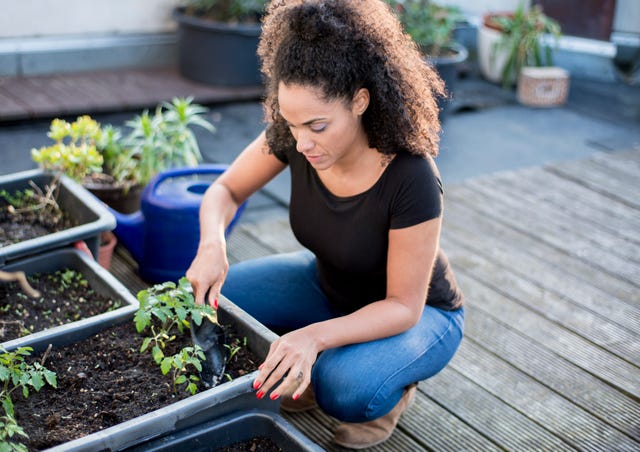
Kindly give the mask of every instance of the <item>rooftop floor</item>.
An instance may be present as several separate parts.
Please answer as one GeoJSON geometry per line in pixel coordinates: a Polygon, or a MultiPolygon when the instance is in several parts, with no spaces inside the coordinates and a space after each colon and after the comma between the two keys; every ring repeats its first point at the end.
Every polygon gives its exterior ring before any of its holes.
{"type": "MultiPolygon", "coordinates": [[[[371,450],[561,450],[565,449],[640,450],[640,203],[637,192],[640,169],[640,91],[638,87],[602,85],[573,79],[568,105],[553,109],[531,109],[516,104],[513,94],[471,77],[462,81],[451,115],[445,120],[438,163],[445,183],[445,215],[442,242],[468,300],[465,339],[459,352],[442,374],[421,383],[417,402],[403,417],[391,440],[371,450]]],[[[104,123],[122,124],[131,114],[174,96],[194,95],[196,100],[211,107],[210,118],[217,126],[216,134],[197,133],[206,161],[229,163],[262,127],[259,91],[235,93],[193,85],[171,71],[149,72],[124,72],[48,78],[46,87],[32,88],[45,79],[2,79],[0,87],[0,174],[32,168],[29,149],[47,143],[46,133],[50,117],[89,113],[104,123]],[[22,93],[33,105],[37,96],[44,102],[24,117],[1,115],[7,98],[16,100],[18,84],[33,86],[22,93]],[[74,85],[84,87],[73,108],[68,89],[74,85]],[[105,92],[97,103],[90,91],[105,92]]],[[[287,223],[288,178],[285,174],[251,199],[242,220],[229,239],[228,250],[232,262],[299,247],[287,223]]],[[[335,421],[317,410],[287,417],[325,449],[334,450],[328,440],[335,421]]],[[[111,271],[134,293],[146,286],[125,249],[119,245],[111,271]]]]}

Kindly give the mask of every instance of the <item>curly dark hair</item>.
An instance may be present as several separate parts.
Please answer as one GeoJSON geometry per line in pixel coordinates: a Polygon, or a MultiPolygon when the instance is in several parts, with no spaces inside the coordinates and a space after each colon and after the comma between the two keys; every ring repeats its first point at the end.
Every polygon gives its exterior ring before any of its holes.
{"type": "Polygon", "coordinates": [[[267,142],[271,153],[295,146],[295,141],[284,120],[279,114],[278,87],[280,83],[319,87],[327,100],[342,99],[348,104],[359,88],[367,88],[370,94],[370,103],[363,116],[363,124],[370,146],[387,155],[402,151],[424,156],[437,155],[440,129],[438,114],[437,97],[445,95],[444,84],[434,69],[429,65],[410,36],[403,31],[399,21],[386,2],[380,0],[272,0],[263,21],[262,33],[258,50],[266,85],[265,107],[268,112],[267,142]]]}

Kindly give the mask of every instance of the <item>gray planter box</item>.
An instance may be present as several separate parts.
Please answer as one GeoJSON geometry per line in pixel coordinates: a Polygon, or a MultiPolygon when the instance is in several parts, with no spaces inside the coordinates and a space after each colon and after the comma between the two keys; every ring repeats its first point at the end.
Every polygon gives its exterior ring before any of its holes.
{"type": "Polygon", "coordinates": [[[183,450],[198,451],[226,447],[258,437],[267,437],[284,451],[322,451],[323,449],[315,444],[295,427],[278,414],[261,410],[252,410],[244,412],[240,412],[204,423],[200,425],[148,442],[127,451],[130,452],[169,452],[183,450]]]}
{"type": "Polygon", "coordinates": [[[44,351],[51,342],[57,345],[66,345],[83,339],[101,330],[131,318],[138,308],[138,300],[118,280],[96,262],[83,253],[71,247],[52,251],[16,261],[6,266],[0,265],[0,269],[11,272],[16,271],[24,271],[27,276],[36,273],[50,273],[68,268],[82,273],[85,277],[94,291],[100,294],[120,301],[123,307],[94,316],[31,334],[26,336],[1,343],[0,347],[10,351],[21,346],[28,346],[33,347],[35,351],[44,351]]]}
{"type": "MultiPolygon", "coordinates": [[[[85,452],[123,450],[140,444],[146,441],[196,426],[202,423],[240,411],[260,409],[277,414],[280,402],[262,399],[258,400],[251,385],[257,374],[257,370],[250,374],[222,384],[170,405],[106,429],[57,446],[47,450],[57,452],[64,451],[85,452]]],[[[255,354],[262,359],[266,357],[270,345],[278,336],[238,307],[223,297],[221,297],[218,311],[220,322],[224,324],[233,324],[240,335],[247,337],[248,345],[255,354]]],[[[122,320],[132,322],[133,314],[122,320]]]]}
{"type": "MultiPolygon", "coordinates": [[[[83,187],[64,175],[60,179],[60,189],[57,201],[59,205],[72,219],[77,226],[68,229],[18,243],[0,247],[0,266],[16,259],[40,253],[72,244],[78,241],[85,241],[94,256],[97,256],[100,243],[100,232],[115,229],[116,223],[115,218],[105,205],[83,187]]],[[[38,187],[43,187],[48,184],[54,179],[54,175],[40,170],[30,170],[6,175],[0,177],[0,188],[12,192],[29,188],[29,181],[33,181],[38,187]]]]}

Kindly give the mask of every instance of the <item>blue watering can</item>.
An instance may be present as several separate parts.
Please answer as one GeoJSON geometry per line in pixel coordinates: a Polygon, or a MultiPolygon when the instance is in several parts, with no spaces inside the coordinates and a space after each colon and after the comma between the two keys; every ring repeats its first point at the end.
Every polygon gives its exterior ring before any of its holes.
{"type": "MultiPolygon", "coordinates": [[[[138,270],[141,277],[148,282],[154,283],[177,280],[184,275],[196,254],[199,241],[199,210],[204,193],[217,176],[227,169],[229,165],[219,164],[207,164],[195,167],[166,170],[155,176],[144,189],[141,198],[141,210],[130,214],[124,214],[110,209],[116,218],[117,223],[114,233],[138,263],[138,270]]],[[[225,232],[230,234],[247,204],[243,203],[225,232]]]]}

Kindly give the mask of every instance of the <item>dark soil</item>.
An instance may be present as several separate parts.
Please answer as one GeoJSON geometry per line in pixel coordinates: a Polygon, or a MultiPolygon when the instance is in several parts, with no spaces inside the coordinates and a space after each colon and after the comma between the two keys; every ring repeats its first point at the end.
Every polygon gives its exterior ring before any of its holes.
{"type": "Polygon", "coordinates": [[[65,212],[59,209],[59,207],[50,205],[48,209],[30,210],[19,213],[11,213],[9,210],[9,205],[5,199],[0,196],[0,247],[9,245],[21,242],[70,228],[74,226],[71,220],[65,212]]]}
{"type": "Polygon", "coordinates": [[[28,277],[29,284],[41,293],[40,297],[32,298],[25,295],[17,283],[8,283],[0,284],[0,342],[11,340],[25,335],[93,316],[121,307],[121,302],[99,294],[92,290],[80,272],[68,270],[61,270],[47,274],[35,274],[28,277]]]}
{"type": "MultiPolygon", "coordinates": [[[[136,332],[133,321],[106,330],[82,342],[66,347],[51,350],[46,357],[45,366],[57,374],[58,389],[46,387],[24,399],[21,395],[16,395],[14,400],[18,423],[30,437],[27,443],[29,450],[40,450],[87,435],[160,408],[190,396],[182,387],[175,394],[170,376],[164,376],[148,352],[144,354],[138,353],[143,337],[136,332]]],[[[256,359],[247,348],[242,346],[227,366],[227,372],[232,379],[257,369],[256,359]]],[[[174,342],[175,350],[165,352],[174,354],[176,349],[192,344],[187,334],[174,342]]],[[[243,338],[238,337],[226,326],[229,345],[242,344],[243,338]]],[[[34,356],[39,361],[43,358],[34,356]]]]}

